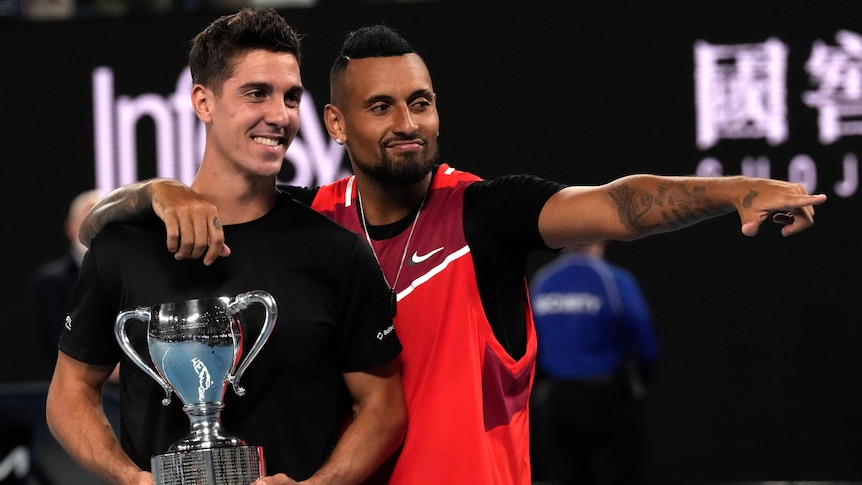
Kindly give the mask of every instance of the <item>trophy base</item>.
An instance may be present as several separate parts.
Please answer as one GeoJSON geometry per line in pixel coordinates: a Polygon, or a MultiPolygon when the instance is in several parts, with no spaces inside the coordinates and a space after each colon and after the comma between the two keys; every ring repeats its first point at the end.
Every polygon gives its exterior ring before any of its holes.
{"type": "Polygon", "coordinates": [[[248,485],[264,475],[261,446],[243,445],[170,452],[154,456],[151,460],[152,473],[156,485],[248,485]]]}

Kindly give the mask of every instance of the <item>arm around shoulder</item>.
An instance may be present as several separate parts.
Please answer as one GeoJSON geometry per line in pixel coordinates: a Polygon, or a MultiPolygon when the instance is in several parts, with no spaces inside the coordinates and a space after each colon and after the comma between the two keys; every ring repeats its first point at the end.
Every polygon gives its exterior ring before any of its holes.
{"type": "Polygon", "coordinates": [[[149,185],[159,181],[172,182],[166,179],[153,179],[151,180],[138,182],[122,186],[110,192],[100,199],[84,218],[80,227],[79,238],[80,242],[89,247],[91,241],[106,225],[112,222],[122,222],[131,221],[144,214],[152,212],[152,203],[148,189],[149,185]]]}
{"type": "Polygon", "coordinates": [[[164,222],[167,235],[166,248],[178,259],[196,259],[204,256],[203,264],[210,265],[219,257],[227,257],[230,253],[230,248],[225,244],[223,231],[218,219],[218,210],[216,205],[180,182],[172,179],[152,179],[118,187],[101,199],[88,214],[81,226],[79,238],[82,243],[88,246],[93,238],[110,222],[132,222],[143,215],[154,213],[164,222]]]}

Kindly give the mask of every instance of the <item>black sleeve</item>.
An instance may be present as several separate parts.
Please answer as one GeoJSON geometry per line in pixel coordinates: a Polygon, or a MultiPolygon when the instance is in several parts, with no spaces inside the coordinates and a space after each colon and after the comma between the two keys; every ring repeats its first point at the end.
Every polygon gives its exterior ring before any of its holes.
{"type": "Polygon", "coordinates": [[[529,250],[548,249],[541,237],[538,226],[539,214],[549,198],[566,185],[528,175],[511,175],[473,184],[465,191],[464,221],[468,242],[491,247],[508,248],[519,251],[529,250]]]}
{"type": "Polygon", "coordinates": [[[102,273],[99,262],[106,251],[104,242],[118,227],[114,224],[109,224],[94,238],[92,246],[85,254],[70,305],[69,316],[62,330],[59,342],[59,349],[72,358],[92,365],[113,365],[120,361],[121,352],[113,331],[114,323],[119,311],[118,304],[120,300],[119,291],[121,286],[117,280],[102,273]]]}
{"type": "Polygon", "coordinates": [[[339,369],[343,372],[361,371],[382,365],[394,359],[400,354],[402,347],[394,328],[389,289],[370,247],[364,240],[357,236],[350,253],[348,270],[343,280],[341,307],[341,323],[339,333],[339,369]]]}

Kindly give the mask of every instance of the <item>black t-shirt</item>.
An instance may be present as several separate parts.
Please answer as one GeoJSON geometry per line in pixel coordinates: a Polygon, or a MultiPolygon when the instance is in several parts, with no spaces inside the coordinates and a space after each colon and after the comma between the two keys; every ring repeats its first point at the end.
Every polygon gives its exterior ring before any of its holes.
{"type": "MultiPolygon", "coordinates": [[[[122,445],[139,466],[148,470],[150,456],[167,451],[169,445],[189,433],[189,422],[175,394],[169,407],[160,405],[165,391],[123,354],[115,339],[114,323],[120,311],[193,298],[236,295],[251,290],[267,290],[279,305],[276,328],[239,383],[248,391],[241,398],[227,387],[221,419],[226,430],[253,445],[262,445],[268,474],[283,472],[296,479],[305,479],[320,467],[333,448],[350,401],[340,373],[364,370],[392,361],[402,349],[392,328],[388,289],[366,241],[286,195],[281,195],[275,207],[262,218],[248,223],[225,226],[225,234],[234,252],[208,267],[195,260],[176,261],[164,248],[165,232],[163,223],[154,217],[144,224],[111,224],[98,234],[85,258],[71,308],[71,321],[61,337],[60,350],[78,360],[93,364],[113,364],[121,360],[122,445]]],[[[246,331],[245,352],[259,334],[264,311],[259,304],[242,311],[246,331]]],[[[144,322],[130,321],[125,325],[130,339],[139,354],[148,362],[144,322]]]]}

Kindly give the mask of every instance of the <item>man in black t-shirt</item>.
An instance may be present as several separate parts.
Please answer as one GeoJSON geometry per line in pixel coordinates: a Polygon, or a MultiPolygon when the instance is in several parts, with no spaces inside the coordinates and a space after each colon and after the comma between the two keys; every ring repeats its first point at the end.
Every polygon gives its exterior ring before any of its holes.
{"type": "MultiPolygon", "coordinates": [[[[263,449],[269,484],[314,479],[321,482],[360,483],[398,447],[404,435],[406,414],[399,366],[400,343],[393,329],[388,290],[369,247],[361,238],[276,189],[275,182],[287,148],[299,129],[299,104],[303,89],[299,72],[299,37],[280,15],[270,9],[247,9],[218,19],[195,38],[189,58],[193,80],[192,105],[207,129],[204,157],[191,189],[216,205],[219,219],[211,221],[235,238],[242,255],[206,266],[194,261],[178,261],[161,249],[168,235],[156,217],[136,224],[114,224],[94,239],[84,261],[61,340],[59,357],[48,394],[47,419],[52,432],[71,454],[89,470],[114,483],[152,485],[148,460],[188,433],[190,423],[178,400],[168,407],[162,407],[163,389],[123,355],[114,335],[114,321],[120,311],[189,299],[231,296],[254,290],[264,290],[275,298],[279,312],[274,331],[242,379],[246,394],[241,398],[226,390],[222,422],[228,431],[263,449]],[[120,361],[121,437],[118,444],[100,406],[101,388],[116,363],[120,361]]],[[[140,355],[146,354],[147,336],[143,326],[127,323],[129,339],[140,355]]],[[[249,342],[260,333],[254,304],[244,311],[249,342]]]]}

